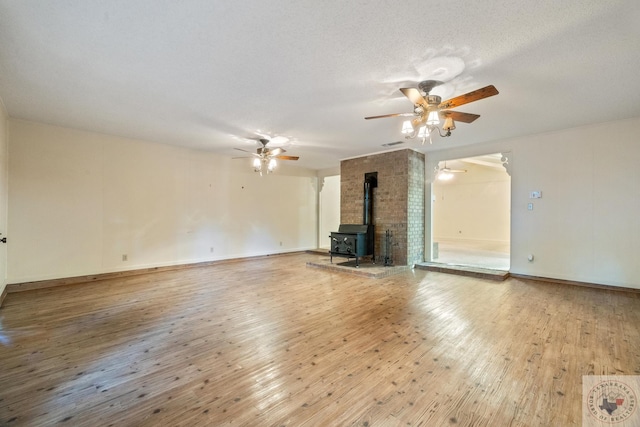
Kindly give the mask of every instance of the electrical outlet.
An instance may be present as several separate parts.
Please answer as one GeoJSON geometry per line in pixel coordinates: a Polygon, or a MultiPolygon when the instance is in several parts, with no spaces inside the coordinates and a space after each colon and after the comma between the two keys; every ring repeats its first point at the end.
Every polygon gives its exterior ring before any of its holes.
{"type": "Polygon", "coordinates": [[[210,252],[213,253],[214,253],[214,247],[210,247],[210,252]]]}
{"type": "Polygon", "coordinates": [[[128,256],[127,254],[123,254],[122,257],[122,261],[126,261],[128,260],[128,256]]]}

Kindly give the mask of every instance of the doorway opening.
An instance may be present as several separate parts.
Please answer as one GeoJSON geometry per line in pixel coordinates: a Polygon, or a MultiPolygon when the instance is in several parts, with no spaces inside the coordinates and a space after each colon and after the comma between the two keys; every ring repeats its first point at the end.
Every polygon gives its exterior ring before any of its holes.
{"type": "Polygon", "coordinates": [[[511,178],[506,167],[507,158],[501,153],[497,153],[469,158],[453,159],[439,162],[434,173],[432,188],[432,242],[431,261],[444,264],[475,267],[508,271],[510,266],[510,206],[511,178]]]}
{"type": "Polygon", "coordinates": [[[335,176],[328,176],[319,179],[320,183],[320,187],[318,203],[318,249],[330,250],[330,233],[337,231],[340,223],[340,175],[335,176]]]}

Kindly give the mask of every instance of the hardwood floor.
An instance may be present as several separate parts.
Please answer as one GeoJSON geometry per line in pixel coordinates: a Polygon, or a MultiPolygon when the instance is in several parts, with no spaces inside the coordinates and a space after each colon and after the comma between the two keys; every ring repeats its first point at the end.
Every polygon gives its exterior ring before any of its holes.
{"type": "Polygon", "coordinates": [[[319,255],[295,254],[55,288],[9,294],[0,313],[2,341],[0,345],[0,425],[147,426],[157,425],[196,426],[223,425],[244,426],[556,426],[581,425],[582,375],[597,374],[640,375],[640,294],[627,293],[510,279],[497,282],[416,270],[381,279],[373,279],[304,267],[319,255]]]}

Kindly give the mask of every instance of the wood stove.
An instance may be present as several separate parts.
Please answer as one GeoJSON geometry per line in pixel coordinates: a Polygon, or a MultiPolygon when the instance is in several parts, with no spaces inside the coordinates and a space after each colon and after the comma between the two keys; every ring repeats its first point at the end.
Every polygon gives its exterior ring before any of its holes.
{"type": "Polygon", "coordinates": [[[375,263],[374,226],[372,223],[373,215],[373,188],[377,187],[377,172],[365,173],[364,192],[363,224],[341,224],[337,232],[331,232],[330,236],[331,242],[330,251],[332,263],[333,256],[338,256],[356,259],[356,267],[359,267],[359,258],[371,255],[372,262],[375,263]]]}
{"type": "Polygon", "coordinates": [[[374,225],[346,224],[340,224],[338,232],[332,232],[330,236],[331,240],[331,263],[334,256],[338,256],[352,258],[356,258],[356,267],[359,267],[359,258],[374,254],[373,244],[374,240],[374,225]]]}

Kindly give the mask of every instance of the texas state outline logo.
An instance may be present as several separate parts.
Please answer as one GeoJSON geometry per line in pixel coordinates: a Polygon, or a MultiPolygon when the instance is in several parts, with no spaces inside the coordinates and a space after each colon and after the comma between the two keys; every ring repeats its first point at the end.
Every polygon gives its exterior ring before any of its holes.
{"type": "Polygon", "coordinates": [[[621,427],[634,426],[640,426],[640,414],[637,410],[638,402],[638,396],[640,392],[640,376],[583,376],[583,426],[617,426],[621,427]]]}

